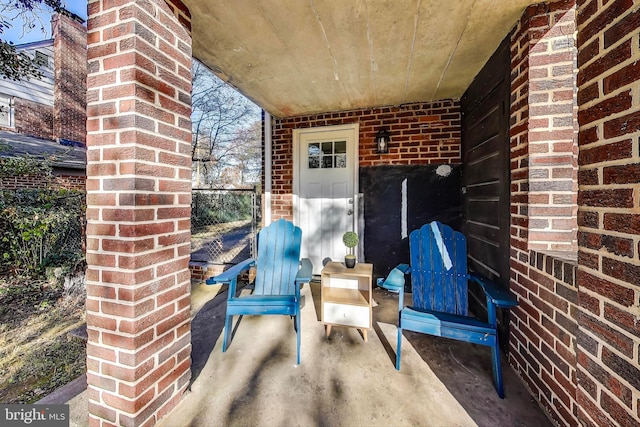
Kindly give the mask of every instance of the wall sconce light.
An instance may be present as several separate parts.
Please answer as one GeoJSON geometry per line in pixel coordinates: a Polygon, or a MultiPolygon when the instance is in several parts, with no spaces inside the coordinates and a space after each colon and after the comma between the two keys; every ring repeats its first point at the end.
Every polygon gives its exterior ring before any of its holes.
{"type": "Polygon", "coordinates": [[[377,150],[376,153],[380,154],[384,154],[389,152],[390,135],[386,128],[381,128],[378,132],[375,138],[377,150]]]}

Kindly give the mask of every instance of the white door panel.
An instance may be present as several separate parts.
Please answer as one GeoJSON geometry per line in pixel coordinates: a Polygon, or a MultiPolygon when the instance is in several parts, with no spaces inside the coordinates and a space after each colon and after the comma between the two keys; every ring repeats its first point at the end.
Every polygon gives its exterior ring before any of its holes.
{"type": "Polygon", "coordinates": [[[345,231],[357,230],[354,204],[357,173],[357,124],[352,125],[305,129],[294,131],[294,221],[303,230],[302,247],[302,257],[310,258],[314,267],[314,274],[319,274],[323,266],[323,260],[329,258],[335,261],[342,261],[347,250],[342,242],[342,236],[345,231]]]}

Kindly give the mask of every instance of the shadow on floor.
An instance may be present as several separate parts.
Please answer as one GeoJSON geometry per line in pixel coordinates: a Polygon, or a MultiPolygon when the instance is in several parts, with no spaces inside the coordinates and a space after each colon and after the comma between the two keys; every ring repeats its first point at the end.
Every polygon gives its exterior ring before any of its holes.
{"type": "Polygon", "coordinates": [[[326,338],[320,318],[320,283],[313,283],[302,288],[306,304],[302,310],[302,364],[296,365],[295,334],[290,316],[244,316],[226,353],[220,352],[226,293],[217,295],[195,317],[192,325],[194,378],[191,389],[182,401],[159,425],[164,427],[179,425],[203,426],[304,425],[395,426],[409,425],[508,426],[548,426],[552,425],[507,363],[503,363],[506,399],[499,399],[491,381],[490,349],[465,343],[410,333],[404,334],[402,371],[395,371],[397,296],[380,289],[374,290],[374,326],[366,344],[356,329],[333,327],[330,339],[326,338]]]}
{"type": "Polygon", "coordinates": [[[191,382],[189,387],[196,381],[202,369],[206,364],[212,351],[217,339],[222,333],[224,326],[224,320],[226,308],[227,291],[217,294],[214,298],[208,301],[197,313],[193,318],[191,326],[192,360],[191,368],[192,372],[191,382]]]}
{"type": "MultiPolygon", "coordinates": [[[[414,366],[407,366],[405,359],[405,345],[411,347],[409,353],[413,353],[420,357],[420,361],[428,366],[469,415],[480,425],[486,425],[481,421],[486,419],[488,408],[507,406],[515,406],[509,410],[500,415],[500,425],[519,426],[549,426],[553,425],[546,417],[513,369],[509,366],[507,357],[502,353],[503,380],[505,385],[505,399],[499,399],[493,383],[491,359],[491,351],[489,347],[407,331],[403,331],[403,352],[401,372],[411,371],[414,366]]],[[[375,292],[379,305],[374,310],[374,317],[380,323],[391,323],[397,326],[398,312],[398,295],[378,288],[375,292]]],[[[378,327],[373,326],[390,359],[390,365],[395,368],[397,332],[389,343],[378,327]]],[[[412,300],[409,293],[405,301],[412,300]]]]}

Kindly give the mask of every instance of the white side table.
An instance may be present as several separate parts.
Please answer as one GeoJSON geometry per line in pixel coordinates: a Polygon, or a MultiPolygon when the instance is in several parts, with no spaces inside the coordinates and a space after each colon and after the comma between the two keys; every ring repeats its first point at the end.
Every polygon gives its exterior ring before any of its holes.
{"type": "Polygon", "coordinates": [[[357,263],[354,268],[347,268],[340,262],[329,262],[323,269],[321,273],[321,315],[322,321],[326,326],[326,336],[329,337],[332,326],[344,326],[357,328],[361,331],[365,342],[367,342],[367,332],[372,326],[372,281],[373,265],[366,263],[357,263]]]}

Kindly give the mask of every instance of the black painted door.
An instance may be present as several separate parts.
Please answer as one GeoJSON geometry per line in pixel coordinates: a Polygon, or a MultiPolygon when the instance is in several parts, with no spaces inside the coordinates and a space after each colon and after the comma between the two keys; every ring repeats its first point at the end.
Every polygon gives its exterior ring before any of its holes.
{"type": "MultiPolygon", "coordinates": [[[[461,99],[462,124],[463,196],[463,231],[467,238],[469,265],[470,269],[490,278],[508,288],[509,282],[509,259],[510,253],[509,238],[510,218],[509,125],[510,103],[510,45],[508,35],[478,74],[461,99]]],[[[470,299],[470,308],[481,317],[486,311],[486,303],[481,292],[473,292],[470,299]]],[[[499,322],[504,335],[508,326],[508,320],[505,313],[499,313],[499,322]]],[[[502,339],[502,344],[506,344],[506,340],[502,339]]]]}

